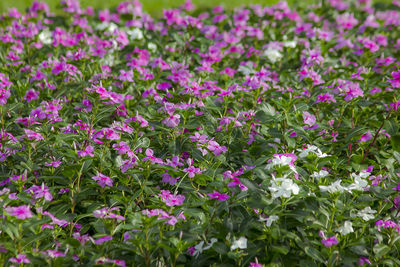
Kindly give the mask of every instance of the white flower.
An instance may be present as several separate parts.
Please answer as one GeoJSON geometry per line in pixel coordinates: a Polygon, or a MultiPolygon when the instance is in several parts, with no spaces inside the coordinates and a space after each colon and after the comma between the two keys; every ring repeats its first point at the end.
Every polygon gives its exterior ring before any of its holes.
{"type": "Polygon", "coordinates": [[[115,64],[115,57],[110,53],[109,53],[106,55],[101,59],[100,60],[101,64],[105,65],[112,66],[115,64]]]}
{"type": "Polygon", "coordinates": [[[348,187],[349,190],[355,190],[362,191],[366,188],[368,188],[368,181],[363,179],[359,176],[358,175],[354,175],[354,183],[350,184],[348,187]]]}
{"type": "Polygon", "coordinates": [[[204,241],[202,241],[194,247],[195,249],[195,253],[194,251],[193,256],[197,256],[205,250],[206,250],[210,249],[215,242],[217,242],[217,239],[216,238],[212,238],[208,244],[206,245],[208,246],[203,247],[204,243],[204,241]]]}
{"type": "Polygon", "coordinates": [[[118,27],[115,23],[110,22],[112,23],[109,23],[107,30],[108,32],[113,33],[114,33],[115,30],[119,28],[118,27]]]}
{"type": "Polygon", "coordinates": [[[43,30],[39,35],[39,37],[38,35],[40,41],[44,44],[48,45],[52,43],[52,36],[51,32],[47,29],[43,30]]]}
{"type": "Polygon", "coordinates": [[[126,31],[128,32],[127,33],[132,39],[136,39],[139,40],[143,39],[144,36],[142,31],[140,29],[136,28],[135,28],[131,30],[126,31]]]}
{"type": "Polygon", "coordinates": [[[211,248],[214,243],[218,241],[217,240],[216,238],[211,238],[211,239],[207,246],[203,248],[203,250],[207,250],[211,248]]]}
{"type": "Polygon", "coordinates": [[[265,169],[270,169],[274,166],[278,165],[285,166],[290,164],[292,160],[292,158],[291,157],[287,157],[283,155],[276,155],[269,164],[268,163],[265,169]]]}
{"type": "Polygon", "coordinates": [[[353,230],[352,226],[352,222],[350,221],[345,221],[343,226],[338,229],[337,232],[341,233],[342,235],[346,235],[355,231],[353,230]]]}
{"type": "Polygon", "coordinates": [[[271,48],[268,48],[268,49],[264,51],[264,56],[265,56],[273,63],[274,63],[281,58],[282,58],[282,54],[279,51],[279,50],[271,48]]]}
{"type": "Polygon", "coordinates": [[[106,31],[113,33],[117,28],[118,30],[118,26],[114,23],[107,22],[103,22],[101,23],[96,25],[95,29],[98,30],[102,31],[106,29],[108,30],[106,31]]]}
{"type": "Polygon", "coordinates": [[[319,185],[320,191],[324,192],[328,191],[330,193],[341,192],[347,191],[347,188],[344,187],[340,185],[341,181],[342,180],[337,180],[332,184],[328,186],[324,186],[320,185],[320,187],[319,185]]]}
{"type": "Polygon", "coordinates": [[[193,256],[197,256],[204,251],[203,250],[204,241],[202,241],[194,247],[195,249],[195,253],[194,251],[193,256]]]}
{"type": "Polygon", "coordinates": [[[240,237],[238,240],[234,241],[230,248],[232,250],[239,248],[240,249],[246,249],[247,247],[247,238],[243,237],[240,237]]]}
{"type": "Polygon", "coordinates": [[[312,145],[305,149],[298,149],[296,150],[302,152],[299,155],[300,158],[304,158],[308,156],[309,152],[315,152],[315,150],[319,149],[316,146],[312,145]]]}
{"type": "Polygon", "coordinates": [[[328,154],[324,153],[322,153],[322,152],[318,147],[317,152],[313,152],[317,155],[318,158],[323,158],[329,156],[328,154]]]}
{"type": "Polygon", "coordinates": [[[309,145],[308,148],[304,149],[297,149],[297,151],[302,152],[299,155],[300,158],[304,158],[307,157],[310,152],[312,152],[319,158],[323,158],[329,156],[328,154],[322,152],[319,148],[314,145],[309,145]]]}
{"type": "Polygon", "coordinates": [[[148,49],[154,52],[154,50],[155,52],[157,48],[156,44],[150,42],[149,44],[148,42],[148,46],[147,44],[148,49]]]}
{"type": "MultiPolygon", "coordinates": [[[[362,170],[359,174],[358,176],[362,178],[366,178],[370,176],[371,174],[371,173],[364,170],[362,170]]],[[[356,174],[352,174],[353,176],[357,176],[356,174]]]]}
{"type": "Polygon", "coordinates": [[[311,177],[319,179],[319,178],[323,178],[327,176],[328,174],[329,176],[329,172],[326,171],[326,170],[322,170],[318,172],[314,172],[311,176],[311,177]]]}
{"type": "Polygon", "coordinates": [[[296,41],[287,41],[285,42],[284,43],[285,48],[286,47],[295,48],[297,44],[296,41]]]}
{"type": "Polygon", "coordinates": [[[260,220],[259,221],[265,222],[266,226],[269,227],[271,226],[273,222],[277,221],[280,218],[276,215],[272,215],[267,218],[260,217],[260,220]]]}
{"type": "Polygon", "coordinates": [[[249,62],[245,65],[240,65],[238,69],[238,71],[242,73],[247,76],[248,75],[249,75],[255,72],[253,65],[251,62],[249,62]]]}
{"type": "Polygon", "coordinates": [[[288,198],[290,197],[292,193],[296,196],[298,194],[300,189],[298,185],[295,183],[293,183],[293,180],[284,178],[277,178],[273,180],[272,179],[272,184],[269,188],[272,194],[272,198],[276,198],[281,197],[288,198]]]}
{"type": "Polygon", "coordinates": [[[368,221],[375,218],[375,216],[371,214],[373,214],[377,212],[376,210],[373,210],[369,207],[367,207],[357,213],[357,216],[362,218],[364,221],[368,221]]]}

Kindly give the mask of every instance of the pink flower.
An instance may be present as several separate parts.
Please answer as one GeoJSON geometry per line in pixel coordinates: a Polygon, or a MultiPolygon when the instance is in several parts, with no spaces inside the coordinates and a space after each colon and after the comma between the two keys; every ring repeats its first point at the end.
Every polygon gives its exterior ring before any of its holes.
{"type": "Polygon", "coordinates": [[[82,150],[77,152],[78,156],[78,157],[82,157],[89,156],[94,157],[93,151],[94,153],[94,148],[90,145],[89,145],[84,149],[86,150],[82,150]]]}
{"type": "Polygon", "coordinates": [[[39,94],[40,93],[34,90],[35,89],[31,89],[27,91],[23,99],[27,101],[29,103],[30,101],[38,99],[39,94]]]}
{"type": "MultiPolygon", "coordinates": [[[[316,121],[316,117],[308,112],[306,111],[304,111],[303,114],[303,119],[305,124],[309,126],[308,129],[312,128],[315,125],[316,121]]],[[[316,128],[318,128],[317,126],[316,128]]]]}
{"type": "Polygon", "coordinates": [[[330,102],[336,103],[336,101],[334,97],[334,96],[328,93],[324,94],[322,94],[318,96],[317,97],[316,103],[321,102],[332,103],[330,102]]]}
{"type": "Polygon", "coordinates": [[[171,207],[172,206],[182,205],[185,199],[185,196],[183,195],[174,195],[169,192],[171,191],[165,190],[161,190],[161,193],[158,195],[166,205],[171,207]]]}
{"type": "Polygon", "coordinates": [[[336,236],[332,236],[326,239],[324,239],[321,241],[324,246],[326,247],[330,247],[339,243],[338,238],[337,240],[336,236]]]}
{"type": "Polygon", "coordinates": [[[105,236],[100,238],[96,240],[95,239],[95,243],[96,245],[100,245],[107,241],[109,241],[113,239],[111,236],[105,236]]]}
{"type": "Polygon", "coordinates": [[[59,161],[53,161],[49,163],[48,164],[46,161],[45,166],[57,168],[61,165],[62,161],[58,160],[59,161]]]}
{"type": "Polygon", "coordinates": [[[45,200],[50,202],[53,198],[52,194],[51,194],[47,185],[44,185],[43,182],[41,186],[35,185],[32,186],[24,192],[32,194],[34,199],[44,198],[45,200]]]}
{"type": "Polygon", "coordinates": [[[57,251],[58,250],[53,250],[49,249],[49,250],[42,252],[44,255],[50,256],[48,257],[52,258],[65,257],[66,255],[65,253],[57,251]]]}
{"type": "Polygon", "coordinates": [[[169,176],[168,172],[165,172],[163,175],[163,177],[162,182],[165,183],[172,185],[174,185],[177,181],[179,178],[180,177],[176,178],[173,178],[170,174],[169,176]]]}
{"type": "Polygon", "coordinates": [[[0,89],[0,105],[5,105],[7,103],[7,99],[9,98],[11,94],[9,90],[1,88],[0,89]]]}
{"type": "Polygon", "coordinates": [[[20,264],[27,263],[25,264],[30,263],[30,261],[25,254],[18,254],[17,257],[13,257],[8,260],[11,262],[20,264]]]}
{"type": "Polygon", "coordinates": [[[174,114],[176,115],[172,115],[168,117],[163,120],[162,119],[162,123],[166,125],[168,127],[173,128],[179,125],[180,119],[180,115],[178,114],[174,114]]]}
{"type": "Polygon", "coordinates": [[[193,166],[189,166],[188,168],[183,169],[183,171],[187,172],[187,173],[190,178],[192,178],[196,175],[194,174],[200,174],[202,173],[199,168],[197,168],[193,166]]]}
{"type": "Polygon", "coordinates": [[[51,221],[51,225],[57,225],[61,227],[66,227],[69,223],[69,222],[63,219],[60,219],[55,216],[49,212],[48,211],[44,211],[42,214],[47,216],[51,218],[52,222],[51,221]]]}
{"type": "Polygon", "coordinates": [[[358,142],[365,142],[371,139],[372,139],[372,135],[370,131],[368,131],[363,135],[362,135],[360,139],[359,138],[358,142]]]}
{"type": "Polygon", "coordinates": [[[212,193],[208,193],[208,194],[211,200],[212,199],[217,199],[222,202],[223,201],[225,201],[230,198],[230,196],[226,194],[222,194],[217,191],[213,190],[215,191],[212,193]]]}
{"type": "Polygon", "coordinates": [[[390,83],[393,88],[400,88],[400,71],[396,72],[392,72],[391,74],[393,78],[389,80],[390,83]]]}
{"type": "Polygon", "coordinates": [[[40,134],[28,129],[24,129],[26,137],[30,140],[34,140],[38,141],[40,140],[44,140],[43,136],[40,134]]]}
{"type": "Polygon", "coordinates": [[[158,158],[153,155],[154,153],[154,151],[153,150],[148,148],[147,150],[146,148],[146,153],[145,151],[146,157],[142,160],[145,161],[150,160],[151,163],[154,163],[163,164],[163,162],[161,158],[158,158]]]}
{"type": "Polygon", "coordinates": [[[347,95],[344,98],[345,101],[349,101],[358,96],[364,97],[362,96],[364,96],[363,92],[358,83],[354,82],[347,82],[343,88],[343,92],[347,95]]]}
{"type": "Polygon", "coordinates": [[[112,146],[114,150],[116,150],[118,154],[122,155],[123,154],[127,153],[130,149],[127,143],[123,141],[122,140],[119,144],[115,144],[112,146]]]}
{"type": "Polygon", "coordinates": [[[91,178],[96,181],[97,181],[98,185],[100,185],[103,189],[105,186],[106,185],[111,187],[113,186],[113,182],[111,178],[104,175],[105,174],[99,173],[98,172],[98,176],[95,176],[91,178]]]}
{"type": "Polygon", "coordinates": [[[220,146],[217,142],[213,141],[209,141],[209,143],[207,147],[209,150],[213,152],[215,156],[219,156],[222,153],[227,151],[227,148],[224,146],[220,146]]]}
{"type": "Polygon", "coordinates": [[[114,210],[119,210],[119,208],[115,207],[113,208],[104,208],[99,210],[95,210],[93,213],[93,216],[97,218],[107,218],[120,220],[122,221],[126,219],[123,216],[110,212],[114,210]]]}
{"type": "Polygon", "coordinates": [[[16,217],[17,219],[21,219],[23,220],[29,218],[31,218],[33,215],[28,206],[24,205],[16,207],[5,207],[5,209],[4,210],[12,216],[16,217]]]}
{"type": "Polygon", "coordinates": [[[364,45],[364,47],[370,50],[370,52],[374,53],[375,52],[379,50],[379,45],[377,45],[374,41],[368,40],[366,41],[365,41],[363,45],[364,45]]]}
{"type": "Polygon", "coordinates": [[[365,265],[366,264],[371,265],[371,264],[370,260],[366,257],[360,257],[359,262],[358,260],[358,265],[361,266],[365,265]]]}
{"type": "Polygon", "coordinates": [[[339,26],[344,29],[351,29],[358,24],[358,20],[356,19],[355,18],[353,14],[345,13],[341,15],[339,15],[336,17],[336,21],[338,25],[339,26]]]}

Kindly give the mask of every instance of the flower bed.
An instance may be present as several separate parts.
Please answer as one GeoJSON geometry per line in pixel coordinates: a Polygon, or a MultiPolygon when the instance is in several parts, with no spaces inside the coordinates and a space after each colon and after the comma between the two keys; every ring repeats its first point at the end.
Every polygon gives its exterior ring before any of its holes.
{"type": "Polygon", "coordinates": [[[400,155],[400,138],[398,118],[400,78],[398,69],[400,52],[400,2],[373,5],[365,0],[350,4],[337,0],[326,1],[322,4],[292,9],[285,3],[264,7],[257,5],[227,10],[219,6],[209,10],[198,10],[189,2],[176,9],[164,10],[162,18],[156,19],[143,12],[139,2],[123,2],[114,10],[81,9],[77,0],[63,0],[61,4],[62,12],[53,15],[45,3],[35,2],[23,15],[13,8],[0,18],[0,246],[0,264],[7,266],[21,264],[63,266],[76,265],[161,266],[347,266],[375,264],[399,267],[400,155]]]}

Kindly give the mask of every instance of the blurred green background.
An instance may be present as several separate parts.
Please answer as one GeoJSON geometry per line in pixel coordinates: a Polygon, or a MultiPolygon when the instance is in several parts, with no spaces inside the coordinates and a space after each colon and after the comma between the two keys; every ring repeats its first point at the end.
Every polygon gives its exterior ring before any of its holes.
{"type": "MultiPolygon", "coordinates": [[[[228,8],[238,6],[245,4],[255,4],[270,5],[279,2],[278,0],[191,0],[195,5],[199,7],[207,7],[211,6],[222,5],[228,8]]],[[[185,2],[185,0],[141,0],[141,2],[145,11],[153,15],[158,15],[162,14],[162,9],[177,7],[185,2]]],[[[2,13],[6,11],[12,7],[16,7],[18,10],[23,11],[32,4],[33,0],[0,0],[0,12],[2,13]]],[[[124,0],[81,0],[81,6],[85,7],[90,6],[97,8],[108,8],[117,6],[119,2],[121,2],[124,0]]],[[[41,0],[49,4],[51,11],[55,11],[56,8],[59,3],[59,0],[41,0]]],[[[312,0],[301,0],[301,2],[307,1],[308,2],[312,2],[312,0]]],[[[291,0],[287,2],[290,3],[296,2],[295,0],[291,0]]]]}
{"type": "MultiPolygon", "coordinates": [[[[243,5],[256,4],[269,5],[276,4],[280,0],[191,0],[198,7],[207,7],[221,5],[229,9],[235,7],[243,5]]],[[[152,15],[157,16],[161,15],[163,9],[178,7],[186,1],[184,0],[138,0],[142,3],[144,10],[152,15]]],[[[32,4],[33,0],[0,0],[0,13],[6,12],[9,8],[14,7],[21,11],[23,11],[32,4]]],[[[92,6],[99,9],[116,7],[121,2],[125,0],[80,0],[82,7],[92,6]]],[[[308,3],[317,3],[321,0],[286,0],[291,5],[300,5],[308,3]]],[[[55,12],[60,0],[42,0],[40,1],[48,3],[52,12],[55,12]]],[[[374,3],[390,3],[392,0],[373,0],[374,3]]],[[[345,2],[354,1],[358,1],[356,0],[344,0],[345,2]]]]}

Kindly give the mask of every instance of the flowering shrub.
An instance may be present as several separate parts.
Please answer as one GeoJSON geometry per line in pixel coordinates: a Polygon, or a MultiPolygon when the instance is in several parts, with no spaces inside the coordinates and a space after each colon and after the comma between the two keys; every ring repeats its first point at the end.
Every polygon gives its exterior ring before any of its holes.
{"type": "Polygon", "coordinates": [[[320,4],[292,9],[284,1],[268,8],[257,5],[226,11],[221,5],[209,10],[196,10],[190,1],[176,9],[164,10],[162,18],[155,19],[143,12],[139,1],[122,2],[113,10],[82,9],[77,0],[61,0],[61,11],[54,15],[45,3],[35,2],[23,15],[13,8],[0,17],[0,265],[28,265],[201,266],[349,266],[359,265],[400,266],[400,136],[398,119],[400,78],[400,33],[396,30],[400,24],[400,2],[372,5],[370,1],[361,0],[350,3],[339,0],[324,1],[320,4]]]}

